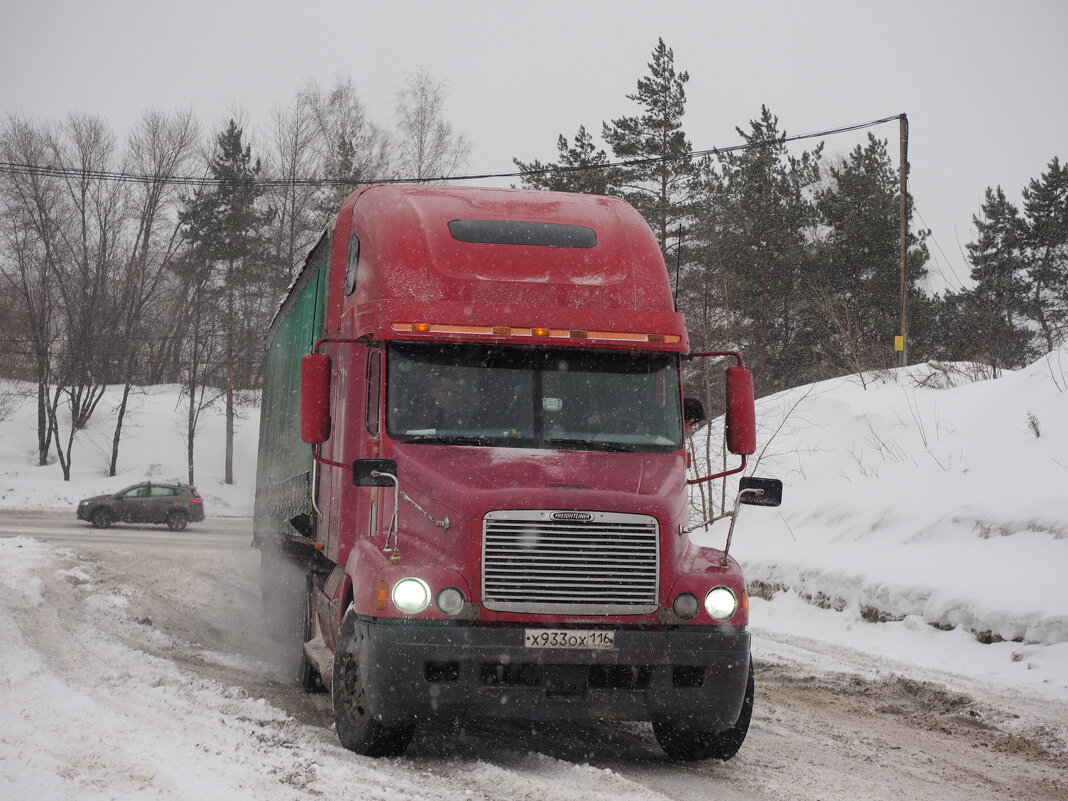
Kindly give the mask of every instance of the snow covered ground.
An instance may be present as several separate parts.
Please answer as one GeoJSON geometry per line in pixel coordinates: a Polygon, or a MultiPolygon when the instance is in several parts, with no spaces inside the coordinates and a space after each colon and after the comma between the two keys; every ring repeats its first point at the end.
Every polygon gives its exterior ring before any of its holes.
{"type": "MultiPolygon", "coordinates": [[[[952,370],[923,365],[879,375],[831,380],[760,400],[761,434],[752,472],[784,479],[784,504],[778,509],[744,507],[731,551],[743,564],[755,595],[751,610],[755,655],[765,666],[804,663],[807,671],[930,682],[976,697],[1020,698],[1022,710],[1048,705],[1053,719],[1041,721],[1043,743],[1057,753],[1068,751],[1068,720],[1058,712],[1068,706],[1068,353],[1061,349],[1024,370],[993,380],[971,380],[966,364],[952,370]]],[[[70,550],[24,537],[0,540],[0,798],[36,800],[66,797],[73,788],[92,798],[299,797],[309,791],[339,796],[359,784],[373,798],[515,797],[590,798],[652,797],[612,772],[543,759],[538,753],[516,758],[533,783],[508,789],[516,777],[480,760],[461,791],[449,780],[450,760],[414,779],[396,763],[348,759],[327,730],[298,725],[279,709],[227,685],[195,676],[161,656],[183,647],[128,612],[135,591],[73,560],[70,550]],[[66,637],[78,646],[66,665],[41,662],[45,643],[66,637]],[[70,751],[86,754],[85,776],[112,776],[94,789],[68,772],[70,751]],[[50,612],[59,591],[85,599],[75,620],[50,612]],[[17,624],[30,614],[39,622],[32,634],[17,624]],[[151,747],[143,739],[145,730],[156,732],[151,747]],[[149,754],[172,754],[173,765],[149,754]],[[145,658],[144,641],[159,651],[145,658]],[[140,764],[145,774],[125,774],[140,764]],[[279,781],[293,791],[279,795],[279,781]]],[[[0,509],[73,511],[76,500],[146,480],[185,480],[184,414],[176,387],[151,388],[134,396],[122,445],[119,476],[105,477],[117,394],[107,394],[91,424],[76,440],[72,481],[63,483],[59,464],[36,467],[35,403],[26,385],[0,384],[0,509]]],[[[251,515],[254,486],[257,409],[249,406],[238,424],[234,487],[222,484],[222,417],[209,413],[197,441],[196,482],[211,516],[251,515]]],[[[202,653],[196,658],[256,674],[272,670],[224,653],[202,653]]],[[[703,544],[722,545],[726,520],[693,534],[703,544]]],[[[1037,719],[1024,714],[996,725],[1034,735],[1037,719]]],[[[758,722],[754,736],[775,740],[758,722]]],[[[761,759],[743,749],[740,760],[761,759]]]]}
{"type": "MultiPolygon", "coordinates": [[[[74,510],[79,499],[120,490],[129,485],[148,480],[188,482],[186,438],[187,405],[177,385],[135,389],[129,399],[121,439],[116,477],[108,477],[117,409],[121,399],[121,387],[107,389],[87,427],[75,436],[70,482],[64,482],[60,465],[51,452],[52,465],[38,467],[36,387],[27,383],[0,381],[0,510],[74,510]]],[[[224,484],[225,419],[219,408],[209,408],[202,416],[194,447],[194,479],[210,516],[251,516],[254,498],[258,423],[258,406],[239,406],[235,423],[234,485],[224,484]]]]}
{"type": "MultiPolygon", "coordinates": [[[[761,428],[753,473],[781,477],[785,486],[781,508],[743,507],[731,551],[743,565],[752,588],[771,602],[753,601],[752,622],[755,632],[787,633],[829,640],[931,670],[948,671],[1068,698],[1068,410],[1068,350],[1061,349],[1026,368],[994,380],[975,380],[971,365],[921,365],[871,376],[835,379],[781,393],[757,402],[761,428]]],[[[703,544],[723,544],[728,523],[723,519],[698,536],[703,544]]]]}
{"type": "MultiPolygon", "coordinates": [[[[785,502],[779,509],[743,508],[731,552],[742,562],[754,594],[753,629],[827,638],[920,665],[1029,686],[1068,698],[1068,464],[1068,350],[1062,349],[996,380],[977,380],[971,365],[921,365],[874,375],[845,377],[787,391],[758,402],[758,451],[746,472],[782,478],[785,502]]],[[[29,386],[0,384],[0,509],[72,510],[78,500],[148,479],[186,480],[185,411],[177,386],[156,387],[134,393],[127,416],[116,478],[106,477],[118,391],[108,391],[89,427],[76,438],[71,482],[63,482],[59,464],[36,467],[36,407],[29,386]]],[[[207,412],[196,442],[196,482],[210,516],[249,516],[253,505],[258,408],[242,407],[235,440],[235,485],[223,484],[223,418],[217,409],[207,412]]],[[[701,544],[723,545],[727,519],[693,535],[701,544]]]]}

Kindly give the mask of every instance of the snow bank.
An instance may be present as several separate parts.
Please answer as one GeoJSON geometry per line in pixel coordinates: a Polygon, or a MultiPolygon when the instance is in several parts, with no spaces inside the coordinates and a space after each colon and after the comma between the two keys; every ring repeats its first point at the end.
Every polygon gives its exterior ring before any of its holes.
{"type": "MultiPolygon", "coordinates": [[[[984,643],[1006,641],[1032,646],[1068,643],[1068,584],[1063,578],[1068,558],[1068,350],[1058,350],[1027,368],[993,380],[962,380],[963,372],[923,365],[880,374],[831,380],[784,392],[758,401],[760,448],[748,472],[782,478],[785,486],[783,506],[775,510],[745,507],[736,530],[732,553],[742,562],[755,593],[769,599],[785,591],[861,621],[917,623],[965,631],[984,643]]],[[[721,521],[696,536],[702,544],[722,546],[728,523],[721,521]]]]}

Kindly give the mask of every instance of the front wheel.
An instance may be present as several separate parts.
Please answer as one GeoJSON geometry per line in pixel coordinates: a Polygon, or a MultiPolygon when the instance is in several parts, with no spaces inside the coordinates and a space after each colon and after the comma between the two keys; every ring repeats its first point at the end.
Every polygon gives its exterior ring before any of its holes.
{"type": "Polygon", "coordinates": [[[360,653],[359,636],[356,630],[356,615],[350,610],[345,616],[339,633],[334,663],[332,686],[332,696],[334,715],[338,737],[344,747],[362,755],[374,757],[398,756],[405,751],[413,736],[415,726],[386,727],[372,717],[366,703],[364,677],[359,658],[360,653]]]}
{"type": "Polygon", "coordinates": [[[90,517],[91,524],[94,528],[105,529],[111,527],[113,518],[110,510],[106,508],[99,508],[92,513],[90,517]]]}
{"type": "Polygon", "coordinates": [[[681,761],[695,761],[713,758],[726,761],[736,755],[745,740],[752,716],[754,701],[754,677],[752,665],[750,664],[744,700],[738,720],[730,729],[717,733],[693,729],[684,725],[668,722],[654,722],[653,727],[656,738],[661,747],[670,758],[681,761]]]}

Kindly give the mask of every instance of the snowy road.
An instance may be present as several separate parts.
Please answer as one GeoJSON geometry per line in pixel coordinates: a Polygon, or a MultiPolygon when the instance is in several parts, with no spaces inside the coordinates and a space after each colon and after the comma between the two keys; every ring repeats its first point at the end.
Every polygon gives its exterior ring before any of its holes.
{"type": "Polygon", "coordinates": [[[326,695],[304,697],[277,666],[282,657],[262,633],[258,619],[257,552],[250,548],[248,520],[211,521],[178,535],[159,527],[118,527],[102,533],[64,516],[0,516],[0,798],[24,801],[59,799],[304,799],[308,797],[377,799],[527,799],[575,801],[594,799],[939,799],[1068,799],[1068,755],[1056,734],[1065,710],[1029,696],[975,686],[970,693],[946,689],[925,675],[873,670],[871,657],[757,629],[757,705],[749,738],[738,757],[727,763],[673,764],[662,756],[647,725],[614,723],[554,728],[479,722],[457,730],[420,732],[405,758],[377,761],[349,754],[338,745],[330,726],[326,695]]]}

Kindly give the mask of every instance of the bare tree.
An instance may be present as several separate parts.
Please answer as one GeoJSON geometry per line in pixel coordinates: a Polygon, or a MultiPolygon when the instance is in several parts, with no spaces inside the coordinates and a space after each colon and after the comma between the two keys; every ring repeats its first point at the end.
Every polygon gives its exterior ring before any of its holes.
{"type": "Polygon", "coordinates": [[[149,181],[134,187],[130,200],[130,226],[124,241],[127,251],[118,292],[116,328],[122,334],[114,339],[108,362],[114,370],[111,381],[123,383],[123,393],[117,412],[109,471],[110,476],[116,475],[120,440],[129,397],[134,383],[147,382],[149,375],[140,365],[151,351],[150,339],[178,321],[162,313],[169,310],[184,314],[179,307],[163,304],[161,296],[172,283],[170,269],[179,245],[179,227],[176,212],[177,190],[173,178],[188,170],[198,139],[198,125],[191,110],[180,111],[169,117],[156,110],[147,110],[128,140],[127,162],[132,172],[151,177],[149,181]]]}
{"type": "Polygon", "coordinates": [[[270,256],[275,262],[283,286],[292,279],[326,222],[319,212],[319,197],[323,190],[311,184],[302,184],[298,180],[316,174],[319,167],[319,126],[308,105],[298,100],[288,108],[276,108],[273,113],[272,127],[268,137],[265,171],[272,177],[283,182],[270,190],[268,199],[275,212],[268,234],[270,238],[270,256]]]}
{"type": "Polygon", "coordinates": [[[390,178],[393,174],[391,170],[392,144],[387,134],[369,118],[350,77],[338,76],[332,88],[326,91],[313,80],[308,81],[298,94],[298,102],[315,122],[318,174],[339,183],[326,189],[320,194],[318,210],[324,220],[336,212],[345,198],[359,183],[390,178]]]}
{"type": "Polygon", "coordinates": [[[398,143],[398,171],[401,177],[421,180],[450,177],[468,164],[470,145],[464,133],[455,131],[445,116],[444,110],[447,87],[444,82],[435,81],[425,68],[421,67],[413,74],[409,75],[405,84],[396,94],[396,110],[399,134],[398,143]]]}
{"type": "MultiPolygon", "coordinates": [[[[25,335],[32,354],[38,405],[38,465],[47,465],[51,442],[51,428],[49,424],[53,375],[53,354],[58,336],[53,288],[63,211],[58,179],[32,171],[5,173],[0,188],[3,201],[3,229],[6,254],[0,266],[7,283],[17,296],[26,316],[25,335]]],[[[14,164],[40,165],[49,163],[48,131],[20,117],[9,116],[0,135],[0,149],[4,160],[14,164]]]]}
{"type": "Polygon", "coordinates": [[[214,336],[214,329],[218,322],[218,302],[209,300],[204,296],[218,293],[218,287],[213,287],[211,266],[194,262],[187,287],[190,293],[188,305],[192,312],[187,334],[183,339],[182,361],[184,366],[183,394],[186,401],[187,475],[190,486],[195,484],[194,456],[196,435],[199,428],[202,412],[227,393],[215,387],[212,378],[222,360],[218,338],[214,336]]]}
{"type": "Polygon", "coordinates": [[[50,138],[51,162],[65,170],[62,178],[63,202],[67,206],[66,225],[60,227],[61,243],[55,288],[65,327],[65,346],[58,364],[57,388],[71,416],[65,443],[60,434],[61,424],[54,396],[49,421],[65,481],[69,480],[74,434],[86,426],[101,398],[107,382],[106,353],[111,344],[112,322],[117,311],[114,289],[120,273],[120,244],[128,210],[126,185],[99,179],[95,174],[116,168],[115,137],[102,118],[71,114],[50,138]]]}

